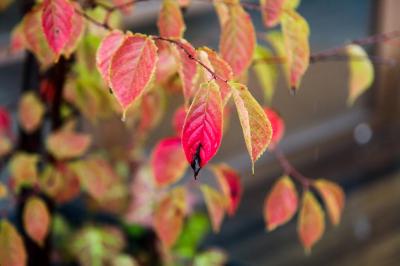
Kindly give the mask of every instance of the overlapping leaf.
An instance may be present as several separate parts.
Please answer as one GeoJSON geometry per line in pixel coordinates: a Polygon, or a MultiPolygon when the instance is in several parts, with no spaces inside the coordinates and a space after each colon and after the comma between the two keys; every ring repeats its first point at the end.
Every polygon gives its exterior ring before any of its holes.
{"type": "Polygon", "coordinates": [[[182,38],[185,30],[185,25],[182,14],[179,4],[177,0],[163,0],[162,6],[159,15],[157,23],[159,31],[161,36],[167,38],[182,38]]]}
{"type": "Polygon", "coordinates": [[[87,150],[91,143],[91,139],[89,135],[81,133],[77,133],[71,130],[61,130],[54,132],[49,135],[46,141],[46,145],[47,149],[56,159],[61,160],[70,159],[78,157],[84,154],[87,150]]]}
{"type": "Polygon", "coordinates": [[[172,124],[175,131],[176,136],[181,137],[181,135],[182,131],[186,116],[186,110],[184,106],[180,106],[175,112],[173,118],[172,124]]]}
{"type": "Polygon", "coordinates": [[[285,131],[285,124],[283,120],[279,114],[274,110],[271,108],[265,107],[264,110],[271,124],[273,135],[272,133],[271,144],[270,142],[271,148],[272,148],[276,146],[279,143],[283,136],[285,131]]]}
{"type": "Polygon", "coordinates": [[[0,265],[5,266],[25,266],[27,263],[27,256],[24,244],[22,238],[14,226],[4,219],[5,220],[0,221],[0,265]]]}
{"type": "MultiPolygon", "coordinates": [[[[63,52],[67,58],[71,56],[71,55],[76,49],[79,43],[82,38],[85,28],[86,22],[83,16],[76,12],[75,11],[72,17],[72,27],[70,36],[64,47],[63,52]]],[[[73,2],[72,4],[75,10],[81,10],[80,6],[77,2],[73,2]]]]}
{"type": "Polygon", "coordinates": [[[254,174],[254,163],[264,152],[270,143],[273,133],[270,121],[268,119],[263,109],[253,97],[245,85],[231,82],[230,84],[233,92],[233,96],[243,132],[246,145],[248,151],[252,162],[252,170],[254,174]]]}
{"type": "Polygon", "coordinates": [[[225,211],[227,204],[227,200],[224,195],[207,185],[201,185],[200,189],[201,189],[207,208],[211,222],[212,226],[214,232],[219,232],[223,219],[225,215],[225,211]]]}
{"type": "Polygon", "coordinates": [[[280,19],[285,9],[291,8],[295,8],[299,5],[300,1],[301,0],[260,0],[260,4],[261,12],[265,26],[269,27],[273,27],[277,25],[280,21],[280,19]]]}
{"type": "Polygon", "coordinates": [[[28,133],[34,132],[40,125],[44,116],[45,108],[43,104],[34,93],[28,92],[23,95],[20,101],[19,105],[18,116],[21,127],[28,133]]]}
{"type": "Polygon", "coordinates": [[[182,144],[187,160],[191,165],[196,176],[202,167],[206,165],[211,158],[215,155],[220,145],[222,137],[223,116],[222,111],[222,103],[220,93],[217,85],[213,82],[209,82],[201,85],[188,111],[182,132],[182,144]]]}
{"type": "Polygon", "coordinates": [[[34,196],[29,198],[25,206],[23,212],[23,222],[25,230],[31,239],[35,241],[38,245],[43,246],[46,237],[49,231],[51,222],[51,217],[48,209],[44,201],[40,198],[34,196]]]}
{"type": "Polygon", "coordinates": [[[319,179],[315,181],[314,185],[320,194],[328,211],[329,216],[332,224],[337,225],[340,223],[341,214],[343,210],[345,202],[345,195],[343,189],[337,184],[331,181],[323,179],[319,179]]]}

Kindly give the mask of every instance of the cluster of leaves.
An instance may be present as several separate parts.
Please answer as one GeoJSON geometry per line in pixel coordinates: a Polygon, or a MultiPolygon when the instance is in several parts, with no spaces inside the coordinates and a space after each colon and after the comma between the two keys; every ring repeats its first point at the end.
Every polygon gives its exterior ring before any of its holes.
{"type": "MultiPolygon", "coordinates": [[[[191,216],[198,199],[194,190],[198,187],[204,198],[213,231],[219,231],[225,215],[234,216],[243,194],[242,180],[237,171],[225,163],[210,164],[221,144],[231,109],[236,108],[253,171],[255,162],[269,148],[273,153],[284,134],[284,123],[281,117],[269,107],[260,105],[246,85],[249,69],[253,69],[263,89],[266,105],[271,103],[279,71],[276,63],[280,64],[290,89],[297,91],[310,62],[309,29],[307,21],[297,12],[298,0],[261,0],[257,7],[261,12],[266,28],[281,25],[281,31],[267,31],[265,40],[273,50],[257,44],[256,32],[245,5],[236,0],[214,0],[213,4],[219,19],[221,30],[219,53],[208,47],[196,48],[183,36],[186,28],[181,8],[189,6],[189,1],[163,0],[158,19],[159,36],[120,31],[121,14],[131,14],[134,1],[89,2],[81,5],[80,1],[58,0],[44,0],[37,3],[13,30],[10,47],[14,54],[25,49],[36,56],[43,74],[64,60],[72,61],[72,72],[66,73],[66,82],[60,87],[44,75],[40,83],[40,95],[29,91],[21,97],[18,113],[18,121],[25,134],[33,134],[46,124],[46,116],[52,109],[56,92],[62,91],[61,117],[65,122],[63,126],[46,134],[45,154],[14,151],[10,119],[6,110],[0,109],[0,157],[12,153],[9,162],[10,186],[0,185],[0,198],[7,197],[7,190],[16,197],[24,186],[44,193],[58,204],[64,204],[78,198],[84,190],[89,208],[121,215],[125,221],[153,228],[162,244],[160,250],[166,263],[177,264],[176,258],[192,259],[195,265],[223,265],[227,258],[221,251],[211,250],[200,253],[195,247],[187,251],[188,236],[194,232],[191,216]],[[177,108],[171,122],[175,134],[159,140],[149,156],[145,156],[144,144],[148,135],[162,119],[167,95],[182,94],[182,105],[177,108]],[[98,132],[105,132],[101,122],[120,115],[125,123],[121,133],[129,139],[111,147],[94,145],[98,132]],[[183,178],[189,164],[197,177],[201,168],[207,167],[215,176],[215,186],[198,181],[198,186],[183,178]],[[77,132],[77,112],[89,121],[94,130],[93,134],[77,132]]],[[[337,184],[323,179],[312,180],[299,178],[299,183],[303,188],[298,227],[301,242],[307,251],[319,240],[324,230],[324,213],[314,194],[316,190],[324,201],[332,223],[338,225],[344,204],[344,193],[337,184]]],[[[68,252],[84,265],[135,265],[135,259],[124,253],[125,239],[120,229],[101,225],[87,225],[73,233],[71,245],[68,252]]],[[[271,230],[289,221],[297,211],[299,203],[296,187],[289,176],[297,177],[286,169],[286,174],[277,181],[266,198],[264,212],[267,228],[271,230]]],[[[56,235],[62,237],[68,232],[66,222],[58,216],[53,216],[42,198],[33,195],[27,200],[23,213],[24,229],[32,240],[42,246],[50,230],[61,233],[56,235]]],[[[349,102],[353,102],[373,81],[373,68],[362,46],[351,44],[339,51],[349,55],[351,72],[349,102]]],[[[24,265],[27,259],[22,238],[10,222],[4,219],[0,225],[0,265],[24,265]]],[[[200,237],[193,236],[197,247],[200,237]]]]}

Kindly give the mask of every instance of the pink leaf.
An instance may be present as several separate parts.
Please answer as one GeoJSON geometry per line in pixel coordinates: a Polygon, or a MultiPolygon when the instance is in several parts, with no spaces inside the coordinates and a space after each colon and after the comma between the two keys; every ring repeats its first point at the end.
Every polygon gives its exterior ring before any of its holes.
{"type": "Polygon", "coordinates": [[[175,0],[163,0],[162,8],[161,8],[158,19],[157,24],[161,37],[172,38],[182,38],[185,30],[185,25],[181,11],[178,2],[175,0]]]}
{"type": "MultiPolygon", "coordinates": [[[[72,17],[72,27],[71,34],[69,39],[66,43],[64,49],[64,53],[66,57],[70,57],[70,56],[76,49],[79,42],[82,38],[85,28],[85,24],[86,22],[83,16],[76,12],[75,11],[72,17]]],[[[73,2],[75,3],[72,3],[76,11],[77,10],[82,10],[77,2],[73,2]]]]}
{"type": "Polygon", "coordinates": [[[186,116],[186,110],[184,106],[180,106],[175,112],[173,118],[173,126],[175,130],[176,135],[180,137],[181,137],[181,135],[182,131],[186,116]]]}
{"type": "Polygon", "coordinates": [[[23,213],[23,219],[24,227],[27,233],[31,239],[35,241],[38,245],[43,246],[46,237],[49,231],[51,217],[47,207],[44,201],[36,196],[29,198],[24,208],[23,213]]]}

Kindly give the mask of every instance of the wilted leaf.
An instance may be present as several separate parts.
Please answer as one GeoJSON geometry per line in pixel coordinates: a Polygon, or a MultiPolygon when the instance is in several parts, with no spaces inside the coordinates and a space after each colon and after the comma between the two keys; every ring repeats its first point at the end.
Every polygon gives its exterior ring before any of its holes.
{"type": "Polygon", "coordinates": [[[249,66],[250,66],[255,47],[256,41],[255,31],[249,14],[238,4],[229,5],[229,16],[222,28],[220,42],[220,51],[223,59],[229,63],[234,73],[235,77],[242,75],[249,66]]]}
{"type": "Polygon", "coordinates": [[[271,125],[263,109],[251,94],[245,85],[231,82],[230,84],[233,92],[233,96],[243,132],[246,145],[248,151],[252,162],[252,171],[254,174],[254,163],[264,152],[270,143],[273,133],[271,125]]]}
{"type": "Polygon", "coordinates": [[[70,1],[66,0],[44,0],[43,3],[42,24],[45,36],[46,36],[49,45],[54,52],[59,55],[66,45],[70,40],[73,29],[72,24],[75,11],[74,7],[70,1]]]}
{"type": "Polygon", "coordinates": [[[213,82],[209,82],[201,85],[188,111],[182,132],[182,144],[187,159],[194,171],[194,175],[197,176],[201,168],[206,165],[211,158],[215,155],[220,145],[222,137],[222,128],[223,124],[221,96],[217,85],[213,82]]]}
{"type": "Polygon", "coordinates": [[[374,79],[374,71],[373,66],[367,54],[361,46],[353,44],[346,46],[346,50],[349,57],[350,76],[349,85],[349,89],[348,102],[350,105],[354,103],[355,100],[371,86],[374,79]]]}
{"type": "Polygon", "coordinates": [[[270,231],[274,230],[277,227],[286,223],[293,217],[297,210],[298,206],[298,199],[297,192],[295,186],[292,181],[288,176],[283,176],[275,183],[271,191],[267,196],[265,200],[264,209],[264,215],[265,221],[267,225],[267,229],[270,231]]]}
{"type": "Polygon", "coordinates": [[[319,179],[315,181],[314,185],[320,194],[324,202],[329,214],[330,219],[333,225],[338,225],[340,222],[341,214],[343,210],[345,202],[345,194],[342,188],[337,184],[328,180],[323,179],[319,179]]]}
{"type": "Polygon", "coordinates": [[[32,185],[36,183],[38,177],[37,168],[38,159],[39,159],[37,155],[33,154],[24,153],[20,152],[15,154],[11,159],[9,165],[9,169],[12,179],[14,191],[19,191],[20,186],[25,185],[32,185]]]}
{"type": "Polygon", "coordinates": [[[14,226],[4,219],[5,220],[0,221],[0,265],[5,266],[25,266],[27,263],[27,256],[24,244],[22,238],[14,226]]]}
{"type": "Polygon", "coordinates": [[[227,264],[228,258],[227,254],[224,251],[216,249],[210,249],[208,250],[203,252],[196,256],[194,260],[194,266],[223,266],[227,264]]]}
{"type": "Polygon", "coordinates": [[[185,155],[182,148],[181,141],[180,137],[173,137],[160,140],[154,148],[151,158],[151,164],[153,172],[154,177],[157,185],[162,186],[169,185],[178,181],[183,175],[187,167],[187,163],[185,159],[185,155]]]}
{"type": "Polygon", "coordinates": [[[45,109],[43,104],[34,93],[28,92],[23,95],[20,101],[19,106],[18,116],[21,127],[27,132],[30,133],[34,132],[39,126],[41,123],[44,115],[45,109]]]}
{"type": "Polygon", "coordinates": [[[182,137],[181,136],[182,131],[186,116],[186,110],[184,106],[180,106],[175,112],[173,118],[173,125],[175,132],[178,137],[182,137]]]}
{"type": "Polygon", "coordinates": [[[298,228],[297,228],[300,240],[306,252],[309,253],[312,247],[322,236],[324,232],[325,228],[324,213],[320,205],[314,195],[310,191],[306,191],[303,195],[298,221],[298,228]]]}
{"type": "Polygon", "coordinates": [[[222,190],[224,195],[228,202],[227,207],[227,211],[229,215],[233,215],[236,211],[239,205],[241,199],[242,193],[242,187],[240,179],[240,175],[233,169],[225,164],[219,164],[211,167],[212,170],[215,175],[222,190]]]}
{"type": "Polygon", "coordinates": [[[46,148],[55,158],[59,160],[63,160],[75,158],[83,155],[87,150],[91,143],[91,139],[90,135],[81,133],[77,133],[71,130],[67,130],[61,129],[49,135],[46,141],[46,148]]]}
{"type": "Polygon", "coordinates": [[[34,196],[29,198],[24,207],[23,214],[23,220],[24,228],[27,233],[31,239],[35,241],[38,245],[43,246],[46,237],[48,233],[51,222],[51,217],[48,209],[44,201],[40,198],[34,196]]]}
{"type": "Polygon", "coordinates": [[[214,232],[219,232],[222,223],[225,215],[225,210],[227,206],[227,199],[223,194],[219,192],[207,185],[201,185],[200,189],[201,189],[207,208],[211,222],[212,226],[214,232]]]}
{"type": "Polygon", "coordinates": [[[162,6],[159,15],[158,19],[157,24],[159,30],[160,36],[167,38],[182,38],[185,30],[185,25],[179,4],[176,0],[163,0],[162,6]]]}
{"type": "Polygon", "coordinates": [[[283,136],[285,131],[285,124],[283,120],[278,113],[271,108],[265,107],[264,110],[271,124],[273,134],[272,135],[272,136],[270,145],[272,149],[274,147],[279,143],[283,136]]]}
{"type": "Polygon", "coordinates": [[[144,35],[138,34],[128,34],[125,38],[123,42],[116,51],[111,61],[109,74],[110,76],[110,84],[114,94],[123,109],[125,114],[127,109],[134,101],[137,97],[141,95],[144,90],[149,83],[154,73],[157,60],[157,48],[153,41],[144,35]]]}
{"type": "Polygon", "coordinates": [[[299,88],[301,80],[309,65],[310,50],[309,43],[309,36],[310,32],[308,24],[306,20],[299,14],[295,10],[285,11],[281,21],[286,51],[288,70],[288,83],[290,87],[293,91],[299,88]]]}

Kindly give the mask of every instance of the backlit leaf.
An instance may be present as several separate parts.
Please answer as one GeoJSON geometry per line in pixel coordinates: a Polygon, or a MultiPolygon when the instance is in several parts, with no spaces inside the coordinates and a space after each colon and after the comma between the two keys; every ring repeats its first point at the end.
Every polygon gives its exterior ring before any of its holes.
{"type": "MultiPolygon", "coordinates": [[[[64,47],[63,52],[67,58],[75,51],[79,43],[82,38],[85,28],[86,22],[83,16],[76,12],[75,11],[72,17],[72,24],[71,22],[72,27],[71,34],[69,38],[64,47]]],[[[80,6],[78,3],[74,2],[72,4],[75,10],[81,10],[80,6]]]]}
{"type": "Polygon", "coordinates": [[[303,195],[300,212],[299,215],[297,228],[300,240],[306,252],[309,253],[312,247],[322,236],[324,232],[325,228],[324,213],[320,205],[314,195],[310,191],[306,191],[303,195]]]}
{"type": "Polygon", "coordinates": [[[178,181],[183,175],[187,167],[187,163],[185,159],[185,155],[182,148],[181,141],[180,137],[173,137],[160,140],[155,147],[152,153],[151,160],[151,164],[154,176],[156,183],[160,186],[165,186],[178,181]]]}
{"type": "Polygon", "coordinates": [[[283,120],[277,112],[271,108],[265,107],[264,110],[271,124],[273,134],[272,135],[272,136],[270,145],[272,149],[274,147],[279,143],[283,136],[285,131],[285,124],[283,120]]]}
{"type": "Polygon", "coordinates": [[[233,96],[243,132],[246,145],[248,151],[252,162],[252,171],[254,174],[254,163],[264,152],[270,143],[273,133],[271,125],[263,109],[251,94],[245,85],[231,82],[230,84],[233,92],[233,96]]]}
{"type": "Polygon", "coordinates": [[[32,185],[36,183],[38,176],[37,170],[38,156],[34,154],[31,154],[19,152],[14,155],[11,159],[9,165],[9,169],[12,179],[14,190],[18,191],[21,185],[32,185]]]}
{"type": "Polygon", "coordinates": [[[110,68],[110,83],[113,93],[122,107],[125,113],[127,109],[137,97],[141,95],[144,90],[149,83],[154,73],[157,60],[157,48],[153,41],[144,35],[138,34],[128,34],[125,38],[123,42],[119,47],[112,58],[110,68]]]}
{"type": "Polygon", "coordinates": [[[288,68],[288,83],[290,87],[293,91],[299,88],[301,80],[309,65],[310,50],[309,43],[309,35],[310,33],[308,24],[306,20],[299,14],[295,10],[285,11],[281,21],[286,51],[288,68]]]}
{"type": "Polygon", "coordinates": [[[271,231],[287,222],[293,217],[297,210],[298,206],[298,198],[296,189],[294,184],[291,179],[287,176],[283,176],[278,180],[275,183],[271,191],[267,196],[265,200],[264,207],[264,217],[268,230],[271,231]]]}
{"type": "Polygon", "coordinates": [[[70,40],[73,29],[73,17],[75,12],[74,5],[67,0],[44,0],[43,3],[42,24],[44,32],[50,47],[58,56],[70,40]]]}
{"type": "Polygon", "coordinates": [[[374,71],[373,66],[367,54],[363,48],[359,45],[351,44],[346,47],[346,50],[349,57],[350,76],[349,85],[349,89],[348,102],[350,105],[354,103],[355,100],[371,86],[374,79],[374,71]]]}
{"type": "Polygon", "coordinates": [[[214,232],[219,232],[225,215],[225,211],[227,204],[227,200],[224,195],[211,187],[207,185],[201,185],[200,188],[202,192],[207,208],[211,222],[212,226],[214,232]]]}
{"type": "Polygon", "coordinates": [[[71,130],[62,129],[55,132],[51,133],[48,137],[46,141],[46,148],[55,158],[59,160],[63,160],[75,158],[83,155],[87,150],[91,143],[91,139],[89,135],[81,133],[77,133],[71,130]]]}
{"type": "Polygon", "coordinates": [[[217,85],[213,82],[209,82],[201,85],[188,111],[182,131],[182,144],[187,160],[193,169],[195,177],[196,177],[202,167],[206,165],[211,158],[215,155],[220,145],[222,137],[223,118],[222,111],[222,103],[220,93],[217,85]]]}
{"type": "Polygon", "coordinates": [[[179,4],[176,0],[163,0],[162,6],[159,15],[157,23],[159,31],[161,36],[167,38],[182,38],[185,30],[185,25],[179,4]]]}
{"type": "Polygon", "coordinates": [[[14,226],[4,219],[5,220],[0,221],[0,265],[5,266],[23,266],[27,265],[27,256],[24,244],[22,238],[14,226]]]}
{"type": "Polygon", "coordinates": [[[216,177],[224,195],[228,202],[227,207],[227,211],[229,215],[233,215],[236,211],[239,205],[241,199],[242,193],[242,187],[241,183],[240,176],[234,169],[225,164],[218,164],[211,168],[213,172],[216,177]]]}
{"type": "Polygon", "coordinates": [[[219,46],[222,58],[228,63],[229,63],[234,73],[235,77],[242,75],[249,66],[250,66],[255,47],[256,41],[255,31],[249,14],[238,4],[229,5],[229,17],[222,27],[220,42],[219,46]]]}
{"type": "Polygon", "coordinates": [[[23,213],[23,222],[25,230],[31,239],[35,241],[38,245],[43,246],[46,237],[49,231],[51,221],[51,217],[47,207],[44,201],[40,198],[34,196],[29,198],[24,208],[23,213]]]}
{"type": "Polygon", "coordinates": [[[181,136],[182,131],[186,116],[186,110],[184,106],[180,106],[175,112],[173,118],[173,125],[175,132],[178,137],[182,137],[181,136]]]}
{"type": "Polygon", "coordinates": [[[315,181],[314,185],[320,194],[328,211],[329,216],[332,224],[337,225],[340,223],[341,214],[343,210],[345,202],[345,194],[342,188],[337,184],[328,180],[323,179],[319,179],[315,181]]]}
{"type": "Polygon", "coordinates": [[[40,125],[44,116],[45,108],[43,104],[34,93],[28,92],[23,95],[20,101],[19,105],[18,116],[21,127],[27,132],[30,133],[34,132],[40,125]]]}

